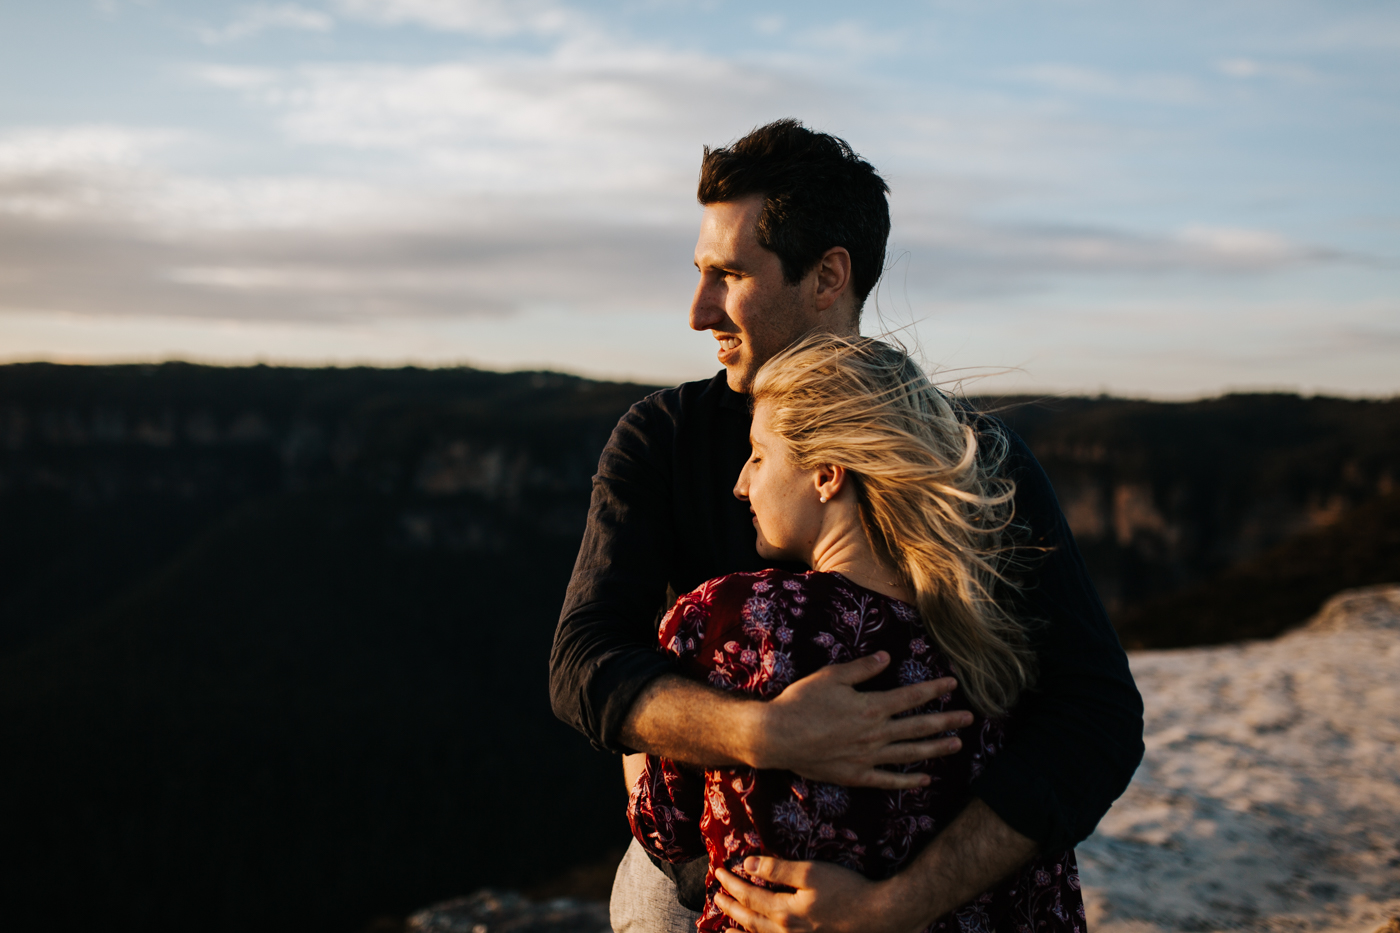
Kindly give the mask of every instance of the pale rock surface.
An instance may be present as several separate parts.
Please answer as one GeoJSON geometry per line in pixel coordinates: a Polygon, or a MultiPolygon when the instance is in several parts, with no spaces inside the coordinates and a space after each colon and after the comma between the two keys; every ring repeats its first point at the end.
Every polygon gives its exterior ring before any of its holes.
{"type": "Polygon", "coordinates": [[[1131,653],[1130,664],[1146,704],[1146,757],[1128,790],[1078,851],[1091,929],[1099,933],[1238,930],[1301,933],[1371,933],[1400,916],[1400,585],[1348,591],[1333,598],[1307,626],[1273,640],[1209,648],[1131,653]]]}
{"type": "Polygon", "coordinates": [[[408,933],[611,933],[607,903],[580,901],[566,898],[540,902],[531,901],[516,893],[481,889],[474,894],[433,905],[410,916],[405,925],[408,933]]]}

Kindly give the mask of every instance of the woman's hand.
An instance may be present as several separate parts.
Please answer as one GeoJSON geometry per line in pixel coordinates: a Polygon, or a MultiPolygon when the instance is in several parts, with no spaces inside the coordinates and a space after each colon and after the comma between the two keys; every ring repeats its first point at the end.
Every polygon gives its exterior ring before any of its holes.
{"type": "Polygon", "coordinates": [[[952,754],[962,746],[958,737],[945,737],[940,734],[972,724],[973,715],[965,710],[894,718],[952,692],[957,682],[950,677],[884,691],[858,692],[854,686],[873,677],[889,664],[889,655],[883,651],[856,661],[828,666],[791,684],[775,699],[754,708],[760,722],[749,738],[751,749],[743,759],[756,767],[791,770],[808,779],[846,786],[906,789],[925,785],[929,779],[922,773],[907,774],[880,769],[879,765],[906,764],[952,754]]]}
{"type": "MultiPolygon", "coordinates": [[[[913,933],[927,924],[917,899],[901,897],[897,891],[898,877],[878,882],[834,864],[822,862],[794,862],[768,857],[751,857],[745,860],[744,869],[750,875],[796,889],[789,893],[768,890],[749,883],[722,867],[715,872],[724,890],[716,895],[716,903],[737,926],[753,933],[913,933]]],[[[730,933],[744,933],[731,927],[730,933]]]]}

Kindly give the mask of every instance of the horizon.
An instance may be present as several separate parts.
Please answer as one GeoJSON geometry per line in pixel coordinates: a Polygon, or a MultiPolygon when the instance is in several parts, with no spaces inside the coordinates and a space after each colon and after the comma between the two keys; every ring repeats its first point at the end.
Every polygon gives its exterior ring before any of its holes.
{"type": "Polygon", "coordinates": [[[540,368],[662,385],[714,373],[713,339],[686,329],[699,210],[693,192],[701,145],[724,145],[761,123],[787,115],[844,138],[890,181],[893,228],[886,272],[866,314],[866,331],[906,333],[934,368],[985,372],[997,391],[1195,399],[1238,389],[1381,398],[1400,392],[1400,181],[1391,164],[1400,136],[1400,11],[1384,3],[1226,0],[1205,10],[1171,0],[977,4],[934,0],[855,11],[842,4],[565,0],[310,0],[284,3],[175,0],[63,0],[0,9],[0,361],[132,362],[454,364],[501,371],[540,368]]]}
{"type": "MultiPolygon", "coordinates": [[[[91,362],[45,359],[23,360],[0,360],[0,368],[40,365],[85,368],[128,367],[135,368],[156,368],[167,365],[225,369],[293,369],[318,372],[364,369],[387,371],[403,370],[434,371],[462,370],[500,375],[550,375],[603,384],[632,385],[650,389],[667,389],[674,385],[636,379],[596,376],[560,369],[543,367],[498,368],[463,362],[430,363],[382,361],[340,361],[323,363],[268,360],[206,360],[170,358],[166,359],[122,359],[91,362]]],[[[1092,390],[1046,389],[1029,386],[1007,391],[998,390],[982,393],[953,389],[952,394],[965,398],[1016,399],[1028,404],[1061,400],[1080,400],[1187,404],[1244,396],[1287,396],[1305,400],[1320,399],[1363,402],[1388,402],[1400,400],[1400,389],[1387,395],[1349,394],[1322,391],[1306,392],[1287,387],[1248,386],[1226,387],[1216,393],[1197,395],[1134,395],[1092,390]]]]}

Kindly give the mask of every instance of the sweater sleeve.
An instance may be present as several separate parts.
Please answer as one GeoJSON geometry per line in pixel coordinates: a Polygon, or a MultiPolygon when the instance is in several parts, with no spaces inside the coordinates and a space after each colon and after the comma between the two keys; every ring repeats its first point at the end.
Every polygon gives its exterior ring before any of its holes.
{"type": "Polygon", "coordinates": [[[1023,578],[1024,589],[1019,600],[1023,617],[1030,621],[1039,670],[1035,687],[1023,696],[1009,720],[1006,742],[973,786],[973,791],[1013,828],[1050,851],[1069,847],[1088,836],[1113,802],[1125,790],[1143,756],[1143,706],[1121,646],[1098,597],[1046,474],[1020,438],[1006,429],[1009,445],[1006,468],[1017,484],[1015,498],[1017,517],[1029,530],[1029,544],[1040,551],[1023,578]]]}
{"type": "Polygon", "coordinates": [[[587,736],[599,748],[626,753],[632,751],[620,741],[621,728],[637,695],[654,678],[675,669],[674,659],[656,652],[656,617],[664,605],[674,524],[670,495],[670,440],[676,427],[654,395],[634,405],[617,425],[601,457],[593,488],[586,530],[569,585],[550,656],[550,692],[555,715],[587,736]]]}

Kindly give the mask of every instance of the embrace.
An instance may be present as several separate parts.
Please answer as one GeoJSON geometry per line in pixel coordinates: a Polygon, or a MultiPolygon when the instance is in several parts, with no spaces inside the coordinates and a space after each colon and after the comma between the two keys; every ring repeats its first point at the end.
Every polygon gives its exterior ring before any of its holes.
{"type": "Polygon", "coordinates": [[[700,274],[689,326],[715,333],[724,370],[712,379],[654,393],[621,419],[600,459],[586,531],[550,657],[551,696],[556,713],[603,748],[623,754],[634,840],[618,870],[610,909],[615,933],[842,931],[853,933],[1071,933],[1087,929],[1072,846],[1087,836],[1129,781],[1142,756],[1142,701],[1044,473],[1022,441],[999,421],[941,393],[902,349],[858,334],[862,306],[883,270],[889,218],[885,181],[841,140],[786,119],[757,129],[728,147],[705,151],[698,190],[704,213],[694,259],[700,274]]]}

